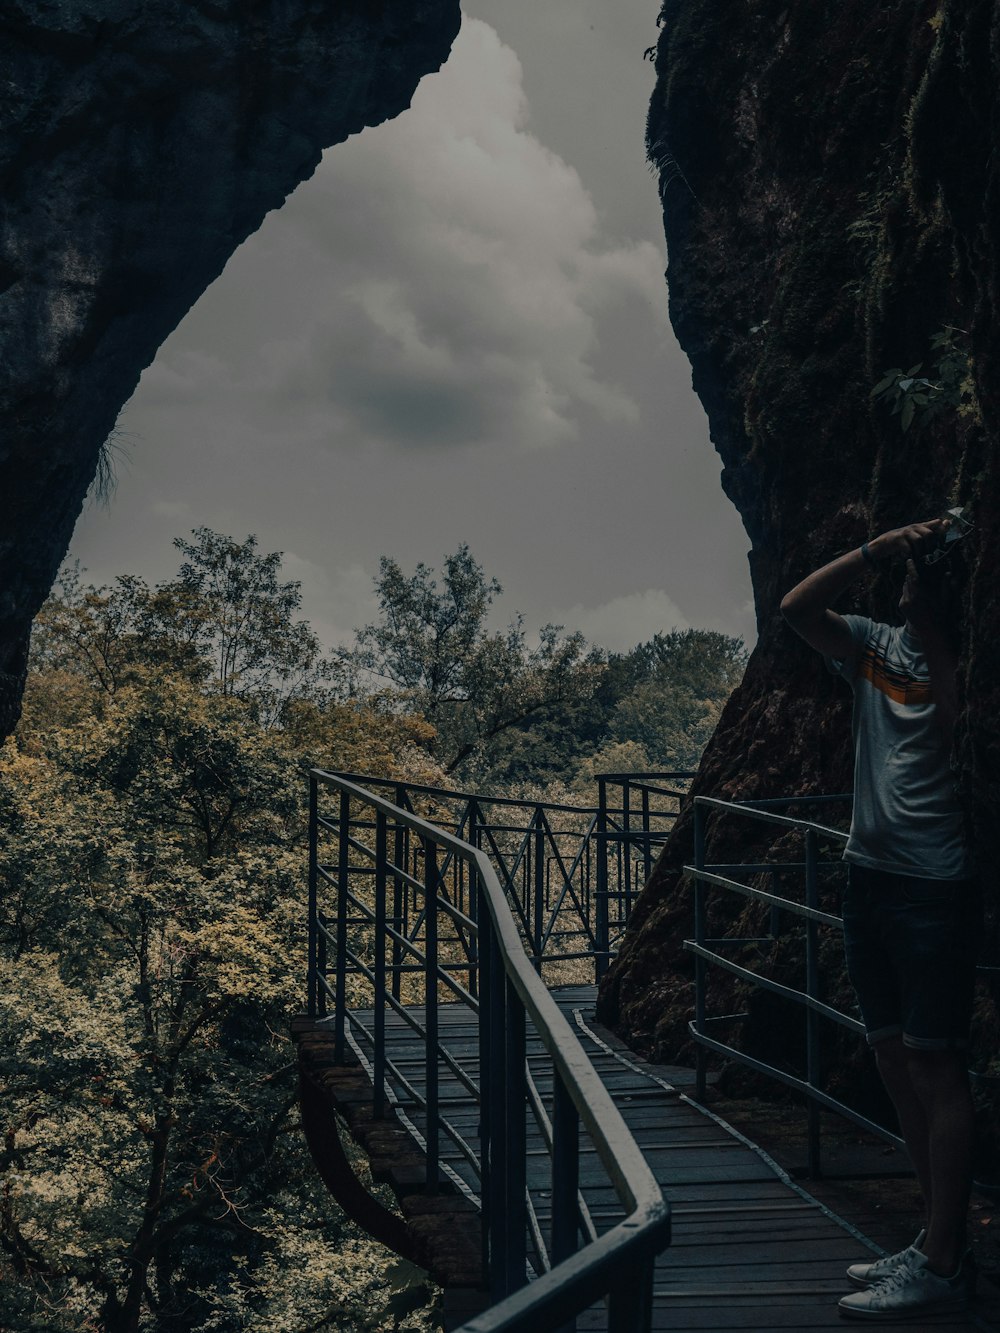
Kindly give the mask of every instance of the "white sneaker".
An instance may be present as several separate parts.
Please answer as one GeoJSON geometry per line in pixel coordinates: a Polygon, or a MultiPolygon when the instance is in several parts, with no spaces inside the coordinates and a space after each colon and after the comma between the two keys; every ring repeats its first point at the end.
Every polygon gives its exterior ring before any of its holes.
{"type": "Polygon", "coordinates": [[[942,1277],[932,1272],[927,1266],[926,1256],[918,1251],[908,1252],[905,1262],[867,1290],[851,1293],[840,1300],[838,1308],[845,1317],[888,1321],[908,1319],[915,1315],[961,1310],[967,1307],[971,1298],[973,1285],[969,1267],[964,1261],[953,1277],[942,1277]]]}
{"type": "Polygon", "coordinates": [[[913,1251],[918,1251],[925,1236],[925,1229],[922,1229],[912,1244],[905,1250],[883,1257],[872,1262],[852,1264],[847,1270],[847,1278],[856,1287],[867,1288],[887,1276],[907,1260],[907,1256],[913,1251]]]}

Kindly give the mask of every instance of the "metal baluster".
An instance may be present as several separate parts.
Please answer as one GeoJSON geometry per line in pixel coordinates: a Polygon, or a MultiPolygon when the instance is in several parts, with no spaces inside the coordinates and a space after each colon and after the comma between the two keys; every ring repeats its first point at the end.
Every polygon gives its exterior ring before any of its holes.
{"type": "MultiPolygon", "coordinates": [[[[821,1077],[820,1034],[819,1028],[820,1015],[810,1007],[806,1007],[807,1081],[811,1088],[819,1088],[821,1077]]],[[[806,995],[812,999],[819,999],[819,959],[818,922],[806,919],[806,995]]],[[[821,1176],[820,1152],[820,1106],[811,1096],[808,1102],[808,1175],[812,1180],[821,1176]]],[[[806,906],[815,910],[818,906],[817,839],[816,830],[808,829],[805,836],[806,872],[806,906]]]]}
{"type": "MultiPolygon", "coordinates": [[[[327,974],[327,939],[328,917],[321,911],[317,911],[317,977],[325,979],[327,974]]],[[[327,992],[324,985],[320,985],[317,1009],[317,1016],[324,1019],[327,1014],[327,992]]]]}
{"type": "Polygon", "coordinates": [[[438,1185],[439,1142],[438,1049],[438,985],[437,847],[428,839],[424,842],[425,934],[426,967],[425,974],[425,1024],[426,1136],[426,1179],[428,1192],[435,1192],[438,1185]]]}
{"type": "MultiPolygon", "coordinates": [[[[479,974],[479,965],[481,946],[479,936],[474,932],[469,933],[469,968],[468,977],[470,994],[479,999],[481,982],[479,974]]],[[[481,919],[482,904],[478,873],[474,863],[470,862],[468,866],[469,909],[471,918],[478,923],[481,919]]],[[[468,812],[468,841],[473,847],[478,846],[478,805],[474,799],[469,801],[468,812]]]]}
{"type": "Polygon", "coordinates": [[[506,980],[505,1127],[507,1144],[506,1163],[506,1203],[504,1224],[506,1231],[506,1278],[505,1289],[508,1294],[526,1284],[527,1222],[526,1191],[526,1106],[527,1092],[525,1072],[526,1043],[524,1006],[509,976],[506,980]]]}
{"type": "Polygon", "coordinates": [[[387,821],[385,812],[379,809],[376,813],[375,874],[374,1005],[374,1119],[383,1119],[385,1112],[385,1012],[386,1000],[385,955],[386,949],[387,821]]]}
{"type": "Polygon", "coordinates": [[[544,828],[542,811],[537,807],[534,821],[535,825],[534,840],[534,898],[533,902],[534,912],[534,937],[533,946],[535,971],[540,975],[542,971],[542,945],[544,926],[544,871],[545,867],[544,848],[544,828]]]}
{"type": "Polygon", "coordinates": [[[348,895],[349,889],[349,842],[350,798],[348,792],[341,792],[339,806],[338,845],[338,895],[337,910],[335,1020],[335,1062],[343,1062],[345,1051],[346,997],[348,895]]]}
{"type": "Polygon", "coordinates": [[[622,809],[624,864],[624,877],[618,882],[620,891],[618,912],[619,928],[628,919],[632,898],[632,858],[630,781],[626,777],[622,784],[622,809]]]}
{"type": "Polygon", "coordinates": [[[490,1259],[490,1239],[492,1220],[491,1108],[494,1078],[494,1018],[491,1000],[491,962],[493,954],[493,926],[481,877],[475,870],[474,894],[477,905],[476,916],[479,926],[478,944],[480,957],[478,1026],[479,1030],[479,1130],[481,1181],[480,1187],[482,1242],[482,1269],[488,1288],[492,1290],[490,1259]]]}
{"type": "MultiPolygon", "coordinates": [[[[404,933],[404,916],[405,894],[404,882],[400,875],[394,872],[393,877],[393,904],[392,917],[394,930],[400,934],[404,933]]],[[[403,961],[403,946],[393,937],[391,950],[392,966],[392,995],[398,1002],[401,998],[401,968],[403,961]]],[[[393,863],[396,868],[403,868],[405,855],[404,827],[396,823],[393,838],[393,863]]],[[[397,788],[395,805],[400,806],[400,794],[397,788]]]]}
{"type": "Polygon", "coordinates": [[[307,1013],[310,1018],[315,1018],[318,1014],[320,985],[318,967],[318,938],[317,921],[318,899],[318,782],[314,775],[309,776],[309,827],[308,896],[307,919],[308,942],[307,981],[307,1013]]]}
{"type": "Polygon", "coordinates": [[[648,788],[644,784],[642,791],[643,846],[644,866],[644,881],[648,882],[652,872],[653,863],[651,837],[650,796],[648,788]]]}
{"type": "Polygon", "coordinates": [[[647,1333],[651,1329],[653,1293],[653,1259],[649,1259],[623,1264],[623,1271],[616,1285],[609,1294],[608,1307],[608,1333],[647,1333]]]}
{"type": "MultiPolygon", "coordinates": [[[[696,955],[695,962],[695,1032],[704,1034],[706,1013],[706,999],[705,990],[707,965],[705,959],[696,955]]],[[[700,879],[696,877],[694,883],[695,942],[703,948],[706,935],[706,910],[705,887],[700,879]]],[[[694,813],[694,848],[696,869],[703,869],[705,864],[705,807],[696,802],[694,813]]],[[[699,1101],[705,1098],[707,1070],[706,1050],[700,1043],[696,1043],[696,1097],[699,1101]]]]}
{"type": "MultiPolygon", "coordinates": [[[[553,1133],[551,1257],[554,1266],[569,1257],[576,1251],[578,1231],[579,1148],[579,1119],[577,1109],[558,1072],[553,1069],[553,1133]]],[[[575,1318],[560,1326],[558,1333],[575,1333],[576,1323],[575,1318]]]]}
{"type": "Polygon", "coordinates": [[[598,778],[597,862],[596,907],[596,925],[595,982],[599,984],[608,968],[609,960],[608,877],[608,828],[606,779],[598,778]]]}
{"type": "Polygon", "coordinates": [[[491,1070],[489,1085],[490,1196],[489,1207],[490,1261],[489,1270],[491,1299],[494,1303],[506,1296],[507,1253],[506,1202],[509,1144],[506,1128],[507,1103],[504,1093],[504,1079],[497,1076],[505,1068],[507,1036],[506,1011],[506,979],[499,942],[491,921],[489,933],[489,988],[488,992],[491,1070]]]}

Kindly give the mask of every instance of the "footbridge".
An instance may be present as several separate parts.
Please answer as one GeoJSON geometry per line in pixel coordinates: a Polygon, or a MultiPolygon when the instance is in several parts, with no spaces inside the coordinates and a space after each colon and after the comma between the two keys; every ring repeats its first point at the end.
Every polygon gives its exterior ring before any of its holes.
{"type": "MultiPolygon", "coordinates": [[[[713,1052],[783,1081],[805,1099],[807,1176],[822,1174],[821,1115],[832,1110],[894,1145],[894,1136],[823,1088],[823,1050],[833,1030],[861,1030],[857,1018],[825,1002],[819,964],[824,938],[841,928],[828,888],[839,874],[846,797],[823,798],[823,822],[793,799],[746,804],[693,797],[692,920],[689,940],[695,983],[690,1031],[698,1056],[695,1069],[654,1066],[635,1056],[594,1021],[595,991],[623,936],[635,900],[683,805],[689,773],[609,774],[599,778],[597,806],[518,801],[311,769],[310,773],[308,1011],[296,1020],[303,1123],[320,1176],[351,1216],[382,1242],[427,1269],[445,1289],[444,1327],[470,1333],[826,1328],[842,1326],[836,1307],[848,1262],[901,1244],[880,1222],[831,1208],[704,1103],[713,1052]],[[801,1032],[802,1068],[773,1066],[739,1049],[740,1014],[713,1012],[713,978],[768,990],[801,1032]],[[706,864],[706,823],[720,818],[764,822],[782,837],[770,861],[706,864]],[[757,902],[762,934],[712,937],[713,901],[732,896],[757,902]],[[374,1179],[391,1185],[399,1208],[391,1210],[354,1175],[340,1140],[339,1121],[366,1148],[374,1179]],[[777,977],[768,970],[781,940],[786,963],[777,977]],[[788,973],[789,935],[798,971],[788,973]]],[[[995,1328],[1000,1306],[987,1295],[970,1314],[927,1320],[927,1326],[995,1328]]]]}

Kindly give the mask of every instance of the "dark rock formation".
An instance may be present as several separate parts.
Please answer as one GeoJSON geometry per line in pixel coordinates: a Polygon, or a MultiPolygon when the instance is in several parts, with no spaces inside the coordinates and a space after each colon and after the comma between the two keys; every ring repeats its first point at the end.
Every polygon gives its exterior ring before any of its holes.
{"type": "MultiPolygon", "coordinates": [[[[808,571],[874,533],[966,501],[974,506],[977,530],[965,545],[969,575],[962,680],[964,708],[955,754],[989,896],[996,895],[995,842],[1000,800],[1000,610],[994,554],[1000,534],[1000,469],[994,443],[1000,419],[1000,159],[992,151],[1000,129],[1000,5],[993,0],[840,0],[835,4],[792,5],[775,0],[665,0],[648,134],[649,155],[659,170],[669,256],[671,314],[724,464],[723,485],[742,515],[749,537],[760,641],[704,758],[695,791],[739,798],[850,790],[849,695],[780,621],[779,598],[808,571]],[[889,367],[933,366],[932,336],[949,326],[971,369],[979,404],[905,432],[870,392],[889,367]]],[[[600,1015],[660,1059],[676,1058],[690,1010],[691,964],[678,945],[691,930],[690,898],[678,870],[692,856],[690,817],[681,820],[638,906],[624,947],[602,990],[600,1015]]],[[[765,851],[725,820],[709,822],[709,860],[729,861],[765,851]]],[[[844,607],[890,618],[899,592],[884,578],[844,600],[844,607]]]]}
{"type": "Polygon", "coordinates": [[[322,149],[405,110],[420,78],[443,63],[460,24],[457,0],[79,0],[10,0],[0,17],[0,72],[3,84],[3,138],[0,144],[0,349],[0,739],[16,721],[28,627],[53,581],[115,419],[163,340],[222,269],[231,254],[318,164],[322,149]]]}

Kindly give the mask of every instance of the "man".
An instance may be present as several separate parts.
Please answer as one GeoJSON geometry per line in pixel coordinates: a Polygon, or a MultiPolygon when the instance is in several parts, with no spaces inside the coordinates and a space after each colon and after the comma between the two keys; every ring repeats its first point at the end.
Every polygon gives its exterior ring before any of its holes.
{"type": "Polygon", "coordinates": [[[926,1225],[908,1249],[873,1263],[852,1265],[847,1277],[860,1290],[843,1297],[838,1306],[845,1317],[892,1320],[966,1307],[973,1293],[975,1277],[964,1234],[972,1176],[973,1110],[964,1054],[970,1025],[980,907],[949,764],[957,705],[957,648],[947,590],[935,576],[948,562],[925,566],[924,557],[944,544],[950,520],[937,519],[888,531],[812,573],[784,597],[780,609],[792,628],[852,685],[855,774],[851,833],[844,855],[849,864],[844,916],[846,960],[878,1068],[894,1106],[920,1185],[927,1214],[926,1225]],[[860,578],[894,562],[905,562],[907,574],[898,608],[906,623],[895,627],[829,609],[838,596],[860,578]]]}

